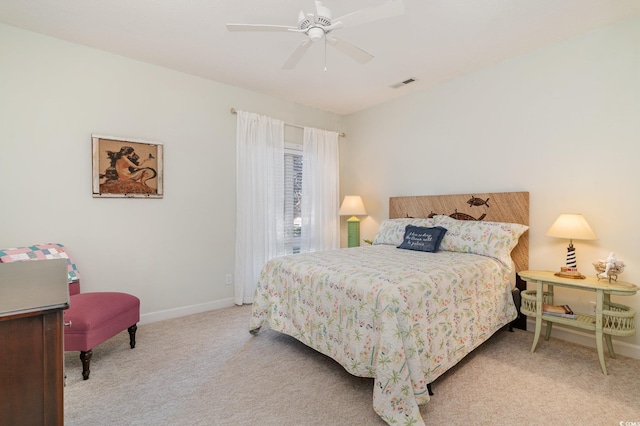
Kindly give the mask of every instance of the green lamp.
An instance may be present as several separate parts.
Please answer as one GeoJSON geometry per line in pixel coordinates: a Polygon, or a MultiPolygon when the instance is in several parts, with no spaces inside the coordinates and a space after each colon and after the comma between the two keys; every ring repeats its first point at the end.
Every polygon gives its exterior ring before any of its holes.
{"type": "Polygon", "coordinates": [[[340,208],[339,214],[342,216],[352,216],[347,220],[348,230],[348,247],[358,247],[360,244],[360,220],[355,216],[360,215],[366,215],[366,213],[361,196],[347,195],[344,199],[340,208]]]}

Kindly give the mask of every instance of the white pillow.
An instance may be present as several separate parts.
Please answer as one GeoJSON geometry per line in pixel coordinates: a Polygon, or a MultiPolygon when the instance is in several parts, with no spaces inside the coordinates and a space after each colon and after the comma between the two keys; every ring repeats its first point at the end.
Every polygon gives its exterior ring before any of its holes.
{"type": "Polygon", "coordinates": [[[528,226],[520,224],[469,220],[457,220],[445,215],[434,216],[436,226],[441,226],[448,229],[440,245],[440,250],[467,253],[472,253],[492,257],[502,262],[506,266],[511,266],[511,252],[518,242],[519,237],[528,230],[528,226]]]}
{"type": "Polygon", "coordinates": [[[404,239],[405,229],[407,225],[421,226],[426,227],[435,227],[433,218],[400,218],[398,219],[387,219],[382,222],[373,242],[374,245],[381,244],[387,244],[396,246],[401,245],[404,239]]]}

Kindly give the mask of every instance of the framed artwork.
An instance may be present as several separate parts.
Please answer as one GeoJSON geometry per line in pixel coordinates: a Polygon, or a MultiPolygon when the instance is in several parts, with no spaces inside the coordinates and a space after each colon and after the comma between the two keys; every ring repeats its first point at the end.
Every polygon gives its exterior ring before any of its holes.
{"type": "Polygon", "coordinates": [[[92,173],[93,177],[93,197],[159,198],[163,198],[163,144],[133,139],[126,139],[108,136],[92,135],[93,161],[92,173]]]}

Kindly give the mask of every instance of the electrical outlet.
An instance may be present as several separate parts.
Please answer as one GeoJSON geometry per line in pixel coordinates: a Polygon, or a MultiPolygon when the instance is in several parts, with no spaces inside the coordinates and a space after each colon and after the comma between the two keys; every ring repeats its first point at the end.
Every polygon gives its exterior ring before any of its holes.
{"type": "Polygon", "coordinates": [[[232,283],[232,275],[230,274],[226,274],[225,279],[226,286],[227,285],[231,285],[232,283]]]}
{"type": "Polygon", "coordinates": [[[589,306],[589,314],[595,316],[596,314],[596,302],[594,301],[590,301],[589,306]]]}

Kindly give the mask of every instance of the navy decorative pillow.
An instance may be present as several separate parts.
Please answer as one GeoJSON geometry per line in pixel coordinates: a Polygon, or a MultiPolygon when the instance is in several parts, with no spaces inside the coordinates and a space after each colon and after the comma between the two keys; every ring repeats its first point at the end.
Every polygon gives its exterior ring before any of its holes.
{"type": "Polygon", "coordinates": [[[447,229],[439,226],[435,227],[422,227],[410,225],[406,225],[403,242],[396,248],[430,252],[437,252],[447,229]]]}

